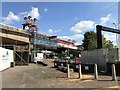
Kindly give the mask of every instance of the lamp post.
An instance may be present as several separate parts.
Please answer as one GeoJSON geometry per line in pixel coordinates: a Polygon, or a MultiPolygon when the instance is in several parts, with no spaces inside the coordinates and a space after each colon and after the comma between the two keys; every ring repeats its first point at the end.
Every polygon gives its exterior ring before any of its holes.
{"type": "MultiPolygon", "coordinates": [[[[112,24],[116,27],[114,28],[117,29],[117,27],[116,23],[114,23],[112,24]]],[[[117,46],[117,32],[116,34],[116,48],[117,46]]]]}
{"type": "Polygon", "coordinates": [[[35,29],[34,29],[33,33],[34,37],[33,35],[34,41],[34,60],[35,62],[36,52],[36,41],[37,37],[36,39],[37,34],[36,36],[37,33],[35,29]]]}

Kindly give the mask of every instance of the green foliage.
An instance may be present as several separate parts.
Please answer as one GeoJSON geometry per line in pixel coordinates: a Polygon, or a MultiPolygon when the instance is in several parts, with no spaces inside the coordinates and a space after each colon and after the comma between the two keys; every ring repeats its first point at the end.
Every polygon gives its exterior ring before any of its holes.
{"type": "MultiPolygon", "coordinates": [[[[83,42],[82,45],[84,48],[84,50],[92,50],[97,49],[97,34],[93,31],[87,31],[89,32],[85,32],[84,37],[85,38],[81,41],[83,42]]],[[[114,46],[112,41],[109,40],[105,40],[107,39],[103,36],[102,35],[103,48],[113,48],[114,46]]]]}
{"type": "Polygon", "coordinates": [[[69,53],[70,51],[70,54],[74,54],[73,55],[78,57],[81,52],[81,50],[77,49],[78,50],[70,49],[69,53]]]}
{"type": "Polygon", "coordinates": [[[112,41],[108,40],[106,40],[106,39],[103,35],[102,40],[103,44],[103,48],[113,48],[114,46],[112,41]]]}
{"type": "Polygon", "coordinates": [[[97,48],[97,42],[96,33],[92,31],[88,32],[87,31],[84,35],[84,39],[82,40],[83,42],[82,46],[84,47],[84,50],[92,50],[97,48]]]}
{"type": "Polygon", "coordinates": [[[109,61],[115,61],[116,58],[114,54],[109,53],[108,55],[107,53],[107,57],[109,61]]]}

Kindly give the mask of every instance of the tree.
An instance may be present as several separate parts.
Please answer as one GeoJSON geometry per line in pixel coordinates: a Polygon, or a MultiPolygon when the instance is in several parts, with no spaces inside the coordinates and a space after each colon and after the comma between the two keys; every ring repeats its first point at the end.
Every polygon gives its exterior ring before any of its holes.
{"type": "MultiPolygon", "coordinates": [[[[84,50],[92,50],[97,49],[97,34],[93,31],[87,31],[89,32],[85,32],[84,37],[85,38],[81,41],[83,42],[82,45],[84,48],[84,50]]],[[[103,47],[104,48],[113,48],[114,46],[112,41],[109,40],[105,40],[107,39],[103,36],[102,35],[103,47]]]]}
{"type": "Polygon", "coordinates": [[[88,31],[90,32],[86,32],[84,35],[84,39],[82,40],[83,42],[82,46],[84,47],[84,50],[92,50],[96,48],[97,48],[97,44],[96,41],[97,43],[96,33],[92,31],[88,31]]]}
{"type": "Polygon", "coordinates": [[[103,35],[102,40],[103,44],[103,48],[113,48],[114,46],[112,41],[108,40],[106,40],[106,39],[103,35]]]}

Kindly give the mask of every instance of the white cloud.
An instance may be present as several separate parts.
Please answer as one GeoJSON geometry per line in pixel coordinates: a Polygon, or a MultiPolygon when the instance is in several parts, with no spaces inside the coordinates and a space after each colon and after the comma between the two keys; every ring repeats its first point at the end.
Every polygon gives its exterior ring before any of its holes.
{"type": "Polygon", "coordinates": [[[73,34],[75,35],[67,36],[61,36],[57,37],[60,38],[60,39],[68,41],[69,39],[74,40],[75,40],[77,45],[80,45],[81,44],[81,40],[85,37],[81,34],[73,34]]]}
{"type": "Polygon", "coordinates": [[[12,12],[9,12],[8,16],[6,17],[1,18],[3,19],[3,23],[8,24],[12,23],[16,21],[20,21],[20,18],[12,12]]]}
{"type": "Polygon", "coordinates": [[[75,45],[76,44],[77,45],[81,45],[82,41],[84,37],[83,34],[74,34],[76,35],[72,35],[71,38],[71,39],[76,41],[75,45]]]}
{"type": "Polygon", "coordinates": [[[53,30],[51,29],[48,30],[49,33],[53,33],[53,30]]]}
{"type": "Polygon", "coordinates": [[[74,35],[73,36],[72,34],[71,39],[76,39],[74,40],[78,39],[83,38],[85,37],[81,34],[76,34],[74,35]]]}
{"type": "Polygon", "coordinates": [[[60,28],[59,30],[56,30],[53,32],[57,33],[62,31],[60,28]]]}
{"type": "Polygon", "coordinates": [[[81,45],[81,43],[77,42],[76,41],[75,45],[81,45]]]}
{"type": "Polygon", "coordinates": [[[19,15],[23,17],[24,16],[32,16],[32,18],[37,18],[37,20],[40,16],[39,9],[35,7],[31,7],[33,8],[29,11],[27,11],[19,13],[19,15]]]}
{"type": "Polygon", "coordinates": [[[69,36],[59,36],[57,37],[63,40],[67,40],[72,38],[69,36]]]}
{"type": "Polygon", "coordinates": [[[102,25],[106,25],[108,21],[109,23],[111,16],[111,14],[109,14],[105,17],[101,17],[100,20],[100,24],[102,25]]]}
{"type": "Polygon", "coordinates": [[[29,16],[29,15],[33,17],[34,18],[40,19],[39,18],[40,14],[39,13],[38,8],[32,7],[32,9],[33,10],[24,12],[18,13],[16,16],[13,12],[9,12],[8,16],[7,17],[3,17],[2,19],[3,23],[8,24],[10,24],[14,22],[19,21],[24,18],[23,17],[24,16],[29,16]],[[21,16],[22,18],[20,19],[21,16]]]}
{"type": "Polygon", "coordinates": [[[96,22],[90,21],[81,21],[76,24],[74,25],[76,26],[71,27],[70,30],[71,31],[75,33],[82,33],[84,31],[90,30],[94,28],[94,23],[96,22]]]}
{"type": "Polygon", "coordinates": [[[20,15],[24,15],[28,14],[28,12],[21,12],[20,15]]]}
{"type": "Polygon", "coordinates": [[[46,8],[43,10],[46,12],[49,10],[46,8]]]}
{"type": "Polygon", "coordinates": [[[116,39],[116,34],[112,33],[108,33],[110,34],[104,34],[105,38],[108,40],[115,41],[116,39]]]}
{"type": "Polygon", "coordinates": [[[116,34],[114,33],[105,33],[103,34],[107,41],[108,40],[113,41],[113,42],[116,46],[116,34]]]}
{"type": "Polygon", "coordinates": [[[32,16],[33,18],[37,18],[38,19],[40,15],[38,9],[39,8],[32,7],[32,9],[29,13],[28,11],[28,17],[29,15],[32,16]]]}
{"type": "Polygon", "coordinates": [[[48,32],[51,33],[57,33],[63,31],[61,29],[57,30],[49,29],[48,32]]]}

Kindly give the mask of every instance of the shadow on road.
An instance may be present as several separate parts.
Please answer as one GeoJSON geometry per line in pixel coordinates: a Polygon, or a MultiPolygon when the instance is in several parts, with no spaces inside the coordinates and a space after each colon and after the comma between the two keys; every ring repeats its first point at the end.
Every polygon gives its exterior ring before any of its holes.
{"type": "Polygon", "coordinates": [[[101,79],[103,80],[96,80],[99,81],[113,81],[111,80],[105,80],[101,79]]]}
{"type": "Polygon", "coordinates": [[[42,62],[36,62],[39,64],[43,66],[48,66],[46,63],[42,62]]]}

